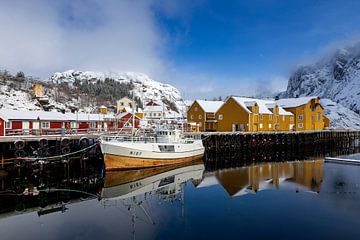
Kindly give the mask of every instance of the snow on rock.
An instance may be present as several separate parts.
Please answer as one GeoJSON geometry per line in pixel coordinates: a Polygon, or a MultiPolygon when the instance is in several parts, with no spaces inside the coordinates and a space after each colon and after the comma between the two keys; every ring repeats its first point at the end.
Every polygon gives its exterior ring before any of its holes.
{"type": "Polygon", "coordinates": [[[108,72],[108,73],[85,71],[81,71],[69,70],[62,73],[58,72],[52,75],[50,79],[52,81],[55,83],[64,83],[73,84],[76,80],[92,82],[100,80],[102,81],[107,78],[110,78],[120,82],[121,83],[128,83],[132,82],[134,84],[134,88],[133,92],[135,96],[139,97],[144,103],[150,100],[167,100],[174,103],[178,110],[183,111],[187,110],[184,102],[178,89],[177,89],[171,85],[158,82],[152,79],[148,76],[146,74],[133,72],[121,73],[108,72]]]}
{"type": "Polygon", "coordinates": [[[338,103],[331,101],[333,100],[327,99],[321,99],[320,102],[324,108],[324,112],[326,116],[330,119],[330,126],[334,128],[347,128],[360,129],[360,115],[338,103]]]}
{"type": "Polygon", "coordinates": [[[302,66],[297,69],[292,75],[289,80],[287,90],[280,95],[282,98],[300,96],[319,96],[322,98],[327,98],[340,103],[344,106],[360,114],[360,42],[339,50],[338,50],[328,57],[325,58],[312,65],[302,66]]]}
{"type": "Polygon", "coordinates": [[[43,109],[39,106],[38,102],[30,97],[29,94],[24,91],[20,90],[16,90],[7,85],[3,85],[1,86],[0,87],[0,109],[4,109],[23,110],[39,110],[43,109]]]}

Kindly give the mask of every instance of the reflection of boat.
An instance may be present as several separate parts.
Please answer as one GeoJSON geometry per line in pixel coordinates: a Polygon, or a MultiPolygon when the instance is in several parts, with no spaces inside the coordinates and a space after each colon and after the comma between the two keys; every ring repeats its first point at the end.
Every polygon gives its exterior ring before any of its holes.
{"type": "Polygon", "coordinates": [[[163,130],[157,130],[155,137],[111,136],[103,136],[101,142],[101,146],[104,156],[105,166],[107,170],[124,169],[133,169],[168,165],[194,161],[203,157],[204,151],[202,140],[198,139],[190,139],[182,137],[179,130],[163,130]]]}
{"type": "Polygon", "coordinates": [[[203,163],[198,161],[194,163],[159,167],[135,170],[121,171],[114,172],[114,171],[107,172],[105,178],[105,185],[102,192],[102,198],[109,199],[115,198],[116,199],[124,199],[160,189],[162,192],[173,193],[177,193],[181,187],[182,184],[190,180],[198,181],[198,180],[202,179],[203,172],[205,168],[203,163]]]}

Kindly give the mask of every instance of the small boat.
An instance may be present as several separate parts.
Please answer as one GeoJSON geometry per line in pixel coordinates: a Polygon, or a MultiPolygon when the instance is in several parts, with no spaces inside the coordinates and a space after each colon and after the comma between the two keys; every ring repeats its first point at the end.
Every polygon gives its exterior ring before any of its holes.
{"type": "Polygon", "coordinates": [[[170,165],[195,161],[201,159],[204,153],[204,148],[201,139],[190,138],[184,137],[180,130],[176,129],[166,129],[162,128],[155,131],[155,135],[151,136],[102,136],[100,145],[104,156],[105,166],[106,170],[135,169],[170,165]]]}

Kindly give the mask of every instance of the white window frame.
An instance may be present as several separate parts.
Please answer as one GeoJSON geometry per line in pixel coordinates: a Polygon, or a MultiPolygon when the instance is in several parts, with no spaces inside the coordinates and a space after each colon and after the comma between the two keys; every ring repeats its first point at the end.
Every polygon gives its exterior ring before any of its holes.
{"type": "Polygon", "coordinates": [[[303,114],[299,114],[301,115],[298,115],[298,120],[301,121],[303,120],[303,114]]]}
{"type": "Polygon", "coordinates": [[[219,114],[218,119],[219,120],[223,120],[223,114],[219,114]]]}
{"type": "Polygon", "coordinates": [[[89,126],[91,129],[96,129],[97,127],[97,126],[96,122],[91,122],[90,121],[89,126]]]}
{"type": "Polygon", "coordinates": [[[5,125],[4,123],[5,127],[4,125],[5,129],[12,129],[12,121],[5,121],[5,125]]]}
{"type": "Polygon", "coordinates": [[[298,123],[298,128],[302,128],[301,129],[303,128],[303,123],[298,123]]]}
{"type": "Polygon", "coordinates": [[[41,124],[41,128],[44,129],[50,129],[50,122],[48,121],[42,121],[41,124]]]}
{"type": "Polygon", "coordinates": [[[269,129],[272,129],[272,125],[273,124],[269,123],[269,129]]]}
{"type": "Polygon", "coordinates": [[[202,119],[202,115],[199,115],[198,118],[199,119],[201,120],[202,119]]]}
{"type": "Polygon", "coordinates": [[[193,120],[194,118],[194,116],[192,115],[190,115],[190,119],[193,120]]]}
{"type": "Polygon", "coordinates": [[[261,122],[259,125],[259,129],[262,129],[263,128],[263,124],[261,122]]]}
{"type": "Polygon", "coordinates": [[[197,106],[196,108],[195,106],[194,111],[197,112],[198,110],[197,106]]]}
{"type": "Polygon", "coordinates": [[[294,121],[294,117],[292,115],[290,118],[290,121],[294,121]]]}
{"type": "Polygon", "coordinates": [[[71,121],[70,124],[70,128],[78,128],[78,126],[77,122],[71,121]]]}

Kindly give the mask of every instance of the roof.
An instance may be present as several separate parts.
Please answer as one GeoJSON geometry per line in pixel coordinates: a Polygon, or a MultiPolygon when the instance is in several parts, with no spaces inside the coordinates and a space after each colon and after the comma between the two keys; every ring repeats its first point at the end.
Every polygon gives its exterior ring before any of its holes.
{"type": "Polygon", "coordinates": [[[259,113],[262,114],[272,114],[272,112],[267,108],[266,104],[270,102],[270,100],[264,100],[251,98],[241,97],[232,97],[239,105],[243,107],[246,111],[250,113],[251,111],[247,108],[252,102],[254,105],[255,101],[259,107],[259,113]]]}
{"type": "Polygon", "coordinates": [[[200,100],[196,100],[196,101],[205,112],[215,113],[223,104],[225,102],[221,101],[214,101],[200,100]]]}
{"type": "Polygon", "coordinates": [[[278,104],[280,106],[284,108],[291,108],[300,106],[306,104],[313,99],[317,98],[319,98],[315,96],[311,96],[309,97],[304,97],[294,98],[280,99],[276,101],[278,104]]]}
{"type": "MultiPolygon", "coordinates": [[[[275,101],[271,100],[256,99],[252,98],[240,97],[232,97],[238,104],[244,108],[244,110],[248,112],[249,113],[251,113],[251,109],[249,107],[254,105],[256,102],[259,107],[259,113],[262,114],[273,114],[273,112],[269,110],[275,107],[277,103],[275,101]]],[[[287,111],[280,106],[278,106],[279,108],[279,115],[286,115],[290,116],[294,115],[292,113],[287,111]]]]}
{"type": "Polygon", "coordinates": [[[164,110],[163,106],[145,106],[145,109],[144,107],[143,112],[163,112],[164,110]]]}
{"type": "Polygon", "coordinates": [[[0,117],[6,121],[13,120],[39,120],[37,119],[48,121],[102,121],[105,119],[113,119],[116,117],[112,114],[99,114],[77,113],[62,113],[58,112],[36,111],[24,111],[4,109],[0,109],[0,117]]]}

